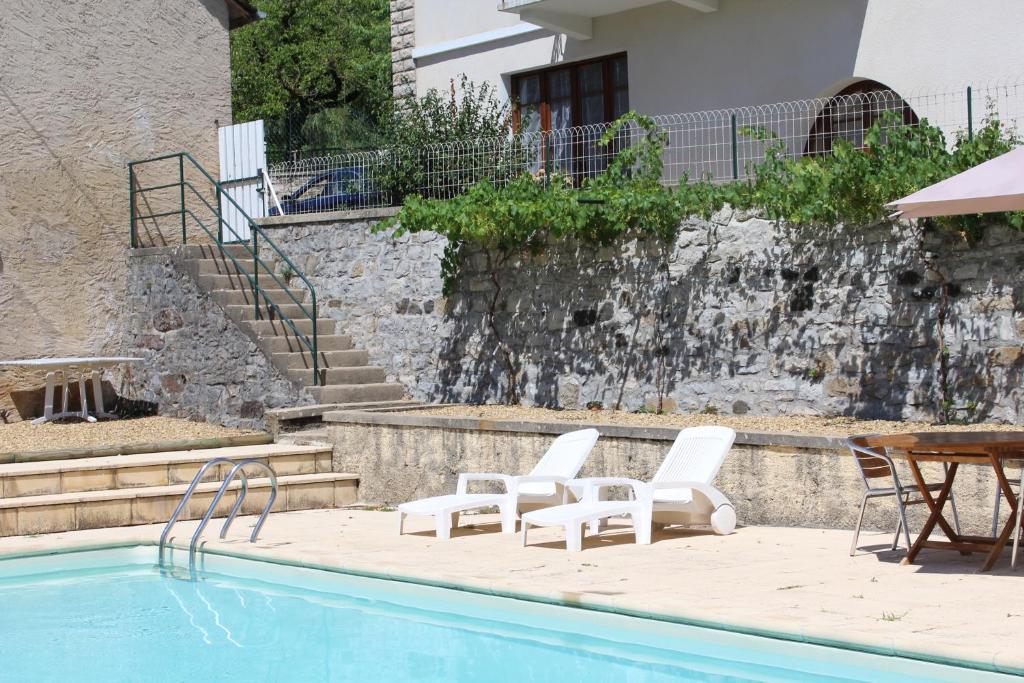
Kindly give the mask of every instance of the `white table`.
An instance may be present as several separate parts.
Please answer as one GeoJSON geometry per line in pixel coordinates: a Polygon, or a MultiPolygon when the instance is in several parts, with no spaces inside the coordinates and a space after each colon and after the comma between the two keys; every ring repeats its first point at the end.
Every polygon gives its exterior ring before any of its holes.
{"type": "Polygon", "coordinates": [[[28,359],[5,361],[0,361],[0,367],[21,367],[38,370],[47,370],[44,406],[44,415],[32,421],[32,424],[39,424],[68,417],[77,417],[90,422],[96,422],[98,417],[116,419],[116,415],[105,411],[102,395],[101,379],[103,370],[116,364],[137,362],[144,359],[135,357],[112,356],[110,357],[75,357],[28,359]],[[78,383],[80,399],[80,411],[74,412],[68,411],[69,386],[73,374],[78,374],[78,383]],[[89,414],[87,395],[85,384],[86,373],[90,373],[93,384],[94,416],[89,414]],[[54,396],[58,374],[62,384],[62,395],[61,412],[54,414],[54,396]]]}

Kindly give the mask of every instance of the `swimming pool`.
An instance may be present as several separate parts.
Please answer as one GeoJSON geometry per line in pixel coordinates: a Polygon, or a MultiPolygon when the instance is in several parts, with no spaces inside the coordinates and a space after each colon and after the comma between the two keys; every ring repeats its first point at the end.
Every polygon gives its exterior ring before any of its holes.
{"type": "Polygon", "coordinates": [[[162,575],[155,565],[156,551],[151,545],[0,560],[0,678],[6,682],[63,680],[86,681],[446,681],[660,682],[665,681],[1010,681],[1009,676],[605,613],[222,556],[205,556],[200,581],[190,582],[162,575]]]}

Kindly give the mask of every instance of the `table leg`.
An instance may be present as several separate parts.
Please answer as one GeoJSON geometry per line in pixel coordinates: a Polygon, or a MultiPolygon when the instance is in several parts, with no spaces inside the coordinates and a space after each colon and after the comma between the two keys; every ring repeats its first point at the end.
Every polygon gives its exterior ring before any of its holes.
{"type": "MultiPolygon", "coordinates": [[[[921,493],[922,497],[931,512],[928,519],[906,557],[902,560],[901,564],[912,564],[920,550],[927,541],[937,523],[952,543],[960,540],[959,536],[944,518],[942,514],[942,510],[949,496],[958,468],[958,462],[951,463],[937,499],[933,498],[921,473],[919,465],[912,456],[908,455],[908,464],[921,493]]],[[[962,551],[961,554],[969,554],[962,551]]]]}
{"type": "Polygon", "coordinates": [[[54,409],[55,379],[55,372],[51,371],[46,374],[46,386],[44,398],[44,412],[43,416],[32,420],[31,424],[36,425],[50,421],[53,417],[54,409]]]}
{"type": "Polygon", "coordinates": [[[70,415],[68,408],[69,404],[70,388],[70,378],[65,370],[62,374],[63,383],[62,388],[61,412],[56,416],[62,418],[70,415]]]}
{"type": "Polygon", "coordinates": [[[78,377],[78,384],[80,399],[80,417],[88,422],[95,422],[98,420],[94,417],[89,415],[88,408],[88,401],[85,383],[85,375],[83,374],[78,377]]]}
{"type": "Polygon", "coordinates": [[[1007,543],[1013,534],[1016,518],[1017,507],[1020,503],[1014,494],[1012,488],[1007,480],[1000,458],[995,455],[990,455],[989,458],[997,479],[1002,494],[1006,497],[1010,510],[1010,516],[999,536],[994,540],[994,544],[983,565],[982,571],[989,571],[998,560],[1007,543]]]}
{"type": "Polygon", "coordinates": [[[91,377],[93,384],[94,408],[94,412],[97,418],[117,419],[118,415],[106,412],[103,398],[102,387],[102,370],[93,370],[91,377]]]}

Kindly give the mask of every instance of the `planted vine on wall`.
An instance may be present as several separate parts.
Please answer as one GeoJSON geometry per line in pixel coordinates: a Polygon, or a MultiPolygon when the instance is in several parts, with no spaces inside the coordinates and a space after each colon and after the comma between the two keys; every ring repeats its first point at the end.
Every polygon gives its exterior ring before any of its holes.
{"type": "MultiPolygon", "coordinates": [[[[924,121],[917,127],[900,126],[892,117],[876,121],[865,133],[863,149],[843,139],[836,139],[829,154],[791,158],[785,144],[762,130],[746,129],[743,134],[767,141],[766,158],[751,169],[754,180],[717,184],[705,178],[673,188],[662,185],[662,156],[668,139],[652,120],[632,112],[613,124],[598,143],[616,152],[607,170],[575,187],[569,175],[523,173],[501,186],[482,180],[463,195],[445,200],[408,196],[398,215],[374,228],[396,236],[430,230],[448,239],[441,266],[445,293],[452,293],[469,250],[483,252],[493,289],[486,321],[506,368],[506,402],[520,402],[521,373],[517,350],[505,340],[495,321],[503,296],[501,274],[512,260],[541,252],[549,242],[573,240],[581,244],[607,246],[637,238],[654,238],[664,245],[661,258],[667,261],[681,222],[691,216],[708,217],[728,204],[736,208],[758,211],[770,219],[808,228],[827,225],[870,226],[888,219],[887,203],[1012,149],[1021,140],[993,117],[973,135],[958,135],[950,147],[941,130],[924,121]],[[636,126],[642,133],[630,146],[619,149],[624,127],[636,126]]],[[[948,317],[948,297],[942,265],[922,247],[927,230],[949,230],[968,242],[979,239],[986,224],[998,222],[1024,228],[1024,215],[1009,214],[998,216],[966,216],[918,221],[918,250],[940,285],[937,361],[939,378],[936,412],[940,419],[949,420],[952,405],[948,360],[942,329],[948,317]]]]}

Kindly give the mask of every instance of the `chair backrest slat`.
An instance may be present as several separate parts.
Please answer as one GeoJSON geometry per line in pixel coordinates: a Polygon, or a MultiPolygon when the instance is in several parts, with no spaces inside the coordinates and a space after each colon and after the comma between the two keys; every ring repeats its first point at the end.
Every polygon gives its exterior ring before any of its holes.
{"type": "MultiPolygon", "coordinates": [[[[567,433],[556,438],[537,464],[531,471],[529,475],[540,476],[557,476],[569,478],[575,478],[599,438],[599,432],[595,429],[591,428],[567,433]]],[[[552,483],[525,483],[519,487],[519,492],[531,495],[553,495],[557,489],[552,483]]]]}
{"type": "Polygon", "coordinates": [[[868,447],[863,437],[850,437],[847,442],[855,461],[864,480],[865,486],[871,487],[868,483],[868,479],[891,478],[896,481],[896,475],[892,461],[884,452],[868,447]]]}
{"type": "MultiPolygon", "coordinates": [[[[735,439],[735,431],[730,428],[717,426],[687,428],[681,430],[653,479],[654,482],[693,481],[710,484],[718,473],[735,439]]],[[[690,489],[665,489],[658,491],[657,499],[689,499],[690,489]]]]}

